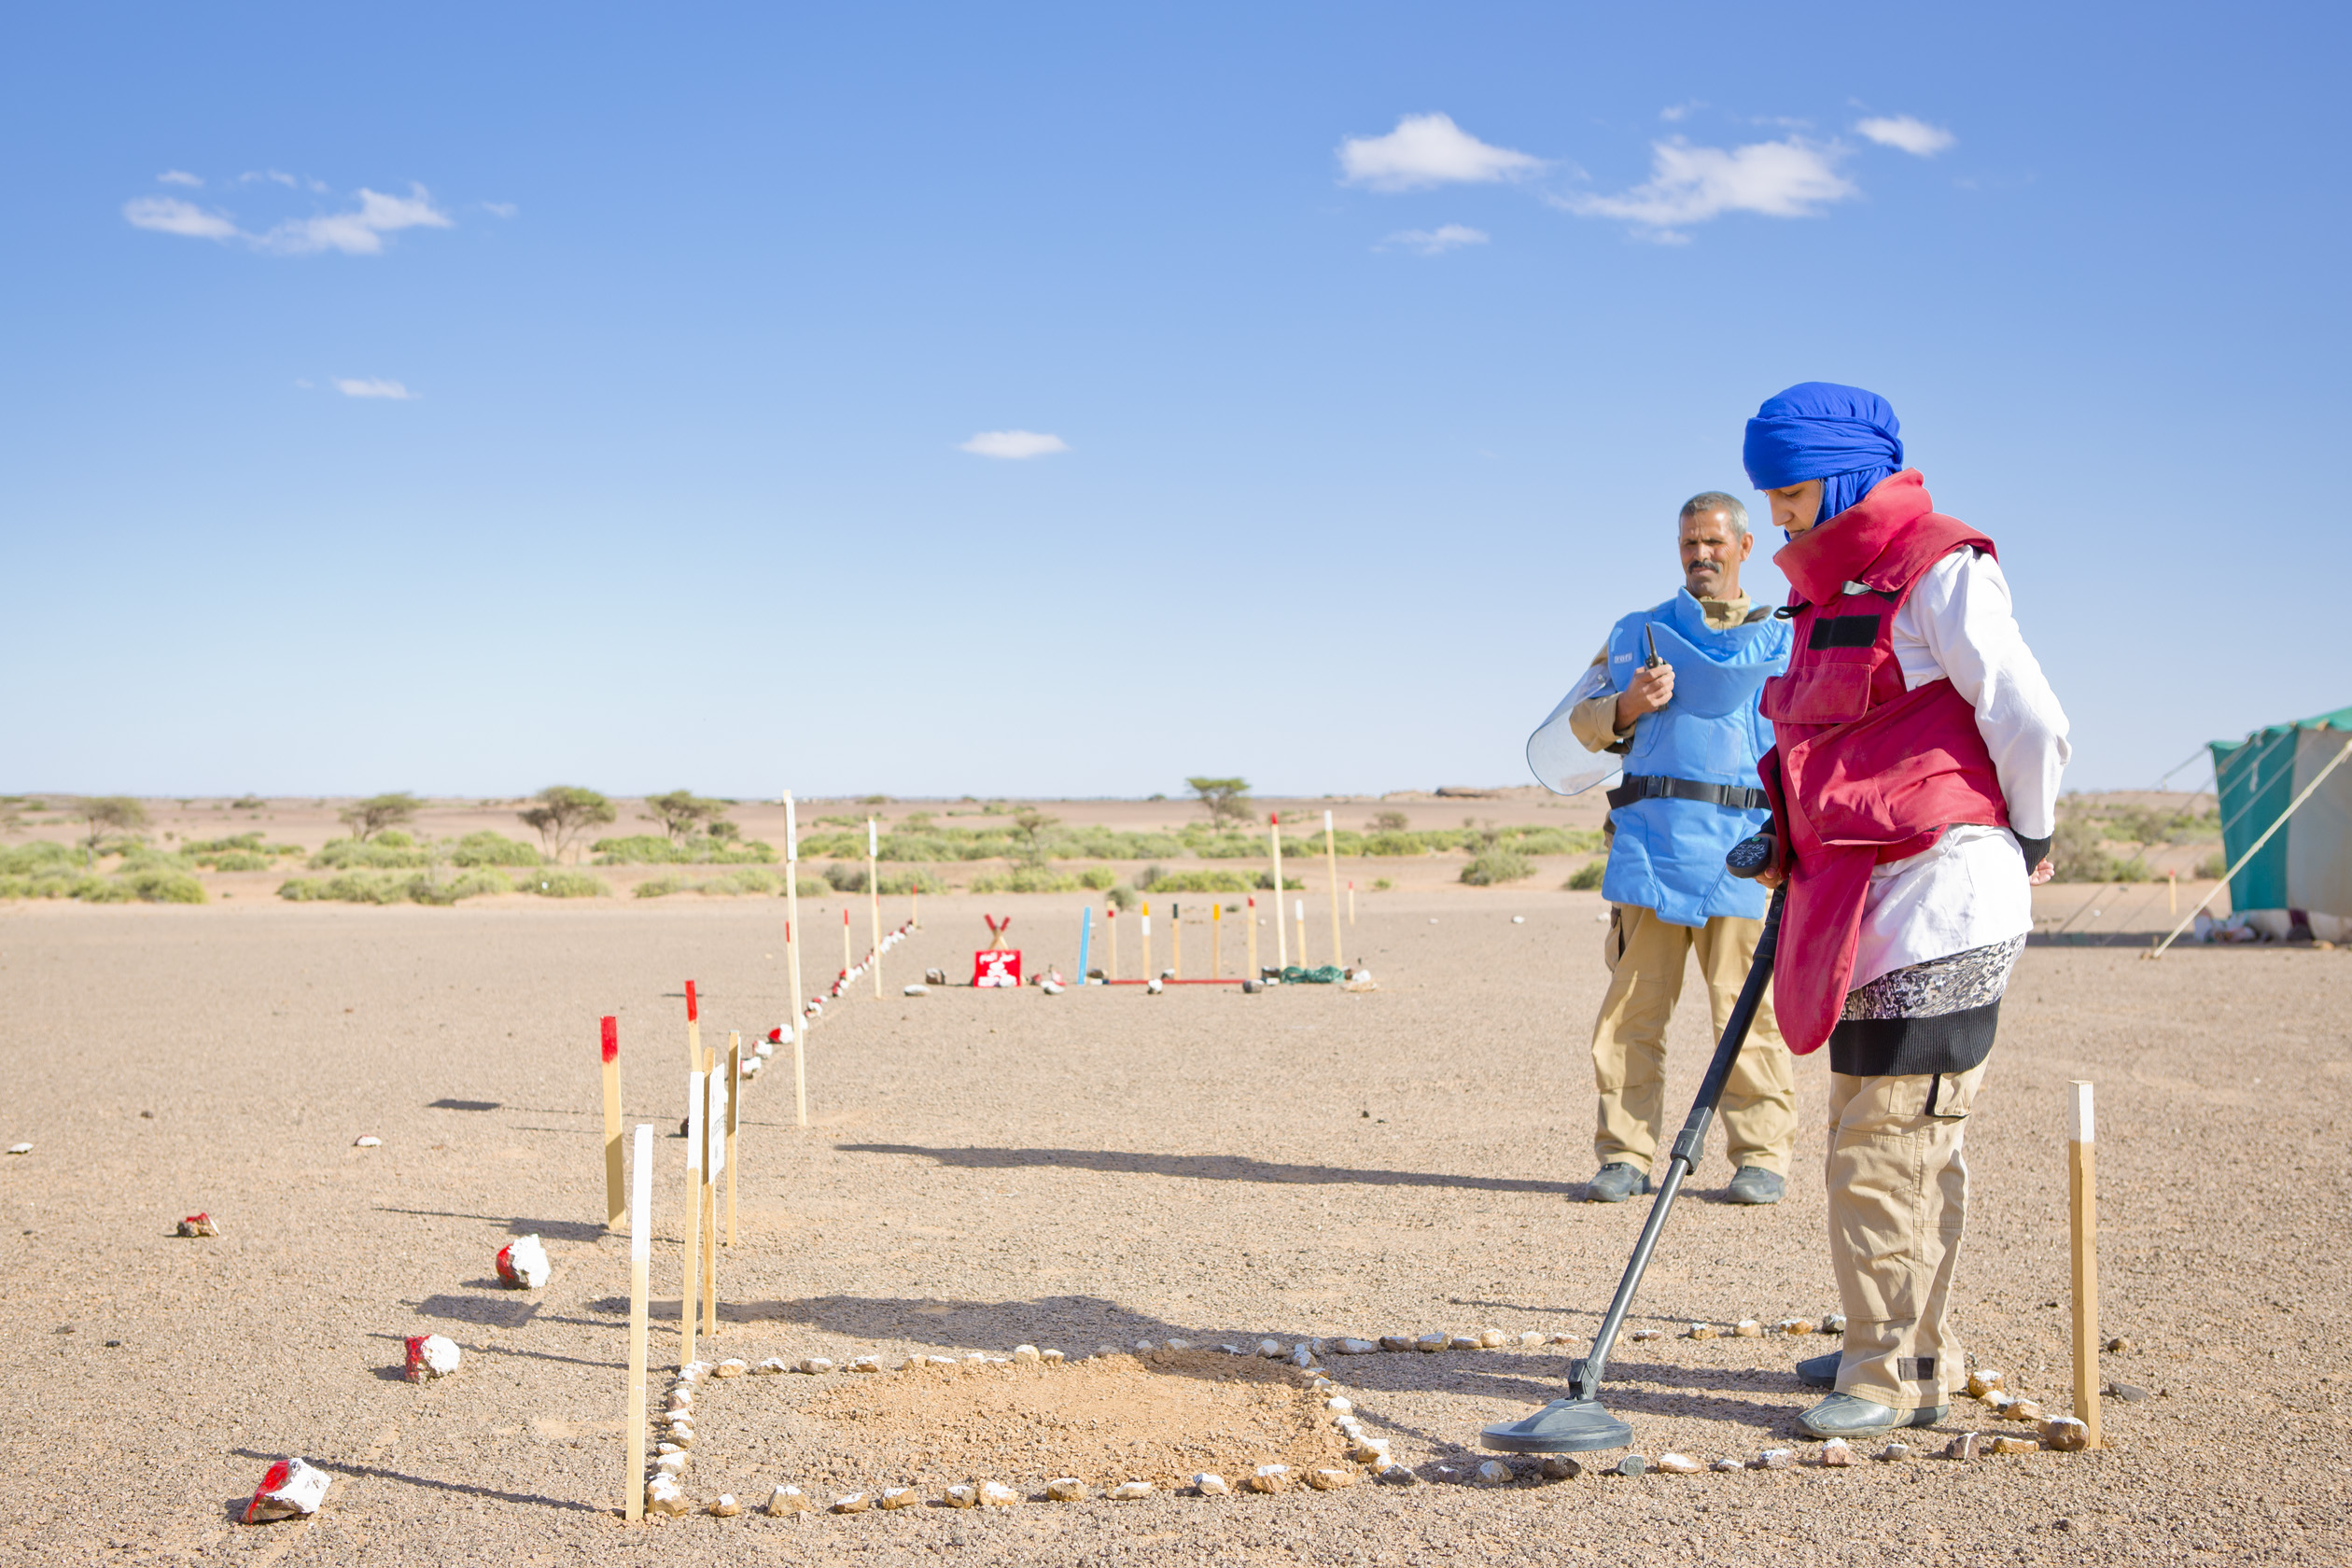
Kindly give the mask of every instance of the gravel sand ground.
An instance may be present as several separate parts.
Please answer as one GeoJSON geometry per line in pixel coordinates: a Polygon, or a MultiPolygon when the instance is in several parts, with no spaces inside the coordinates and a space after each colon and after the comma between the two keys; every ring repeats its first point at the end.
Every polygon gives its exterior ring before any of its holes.
{"type": "MultiPolygon", "coordinates": [[[[2153,1397],[2106,1405],[2108,1452],[1716,1475],[1466,1485],[1478,1425],[1550,1397],[1576,1346],[1358,1356],[1326,1363],[1424,1485],[1309,1494],[821,1516],[618,1522],[627,1245],[602,1233],[595,1018],[619,1015],[629,1115],[674,1132],[683,1099],[682,979],[700,982],[709,1029],[764,1030],[783,1015],[781,907],[774,901],[552,907],[516,900],[467,907],[12,907],[0,920],[0,1037],[10,1085],[0,1141],[34,1148],[3,1161],[8,1480],[0,1543],[42,1561],[369,1561],[1533,1562],[2321,1561],[2352,1552],[2345,1337],[2352,954],[2305,950],[2184,950],[2150,964],[2127,948],[2032,948],[2023,962],[1969,1146],[1976,1200],[1958,1295],[1969,1351],[2060,1410],[2069,1406],[2063,1085],[2099,1085],[2106,1329],[2137,1342],[2106,1370],[2153,1397]],[[300,1452],[338,1477],[315,1520],[244,1529],[230,1519],[273,1457],[300,1452]],[[402,1337],[429,1331],[465,1347],[464,1370],[424,1389],[399,1380],[402,1337]],[[556,1272],[542,1291],[498,1290],[492,1254],[525,1233],[544,1238],[556,1272]],[[175,1239],[172,1223],[203,1209],[219,1239],[175,1239]]],[[[928,965],[968,973],[983,900],[926,899],[925,928],[889,958],[889,996],[853,995],[812,1036],[811,1128],[792,1127],[788,1058],[747,1092],[740,1245],[722,1257],[721,1356],[850,1355],[1428,1332],[1590,1333],[1645,1211],[1575,1202],[1590,1169],[1586,1037],[1603,978],[1593,895],[1467,890],[1370,899],[1349,945],[1379,977],[1371,995],[1320,988],[895,993],[928,965]]],[[[1816,1314],[1834,1308],[1817,1174],[1826,1067],[1804,1063],[1799,1166],[1788,1202],[1762,1211],[1722,1204],[1720,1140],[1670,1227],[1632,1325],[1816,1314]]],[[[1644,1451],[1740,1458],[1795,1438],[1793,1360],[1831,1341],[1667,1338],[1620,1346],[1611,1400],[1644,1451]]],[[[833,1475],[833,1456],[796,1458],[760,1423],[760,1398],[810,1399],[833,1379],[746,1379],[714,1405],[687,1487],[696,1498],[833,1475]]],[[[657,1178],[656,1312],[676,1315],[682,1170],[657,1178]]],[[[1676,1115],[1708,1043],[1695,987],[1673,1034],[1676,1115]]],[[[1055,933],[1074,922],[1074,900],[1022,899],[1017,934],[1055,933]]],[[[1947,1431],[1999,1425],[1964,1400],[1947,1431]]]]}

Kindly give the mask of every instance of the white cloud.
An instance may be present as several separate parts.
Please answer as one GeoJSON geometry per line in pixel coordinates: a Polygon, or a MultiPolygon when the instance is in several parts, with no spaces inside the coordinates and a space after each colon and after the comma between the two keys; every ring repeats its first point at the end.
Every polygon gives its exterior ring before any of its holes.
{"type": "Polygon", "coordinates": [[[144,197],[127,202],[122,209],[125,218],[135,227],[189,237],[226,241],[240,232],[228,217],[205,211],[177,198],[144,197]]]}
{"type": "MultiPolygon", "coordinates": [[[[243,231],[225,214],[205,211],[175,197],[144,197],[128,202],[122,210],[127,220],[136,227],[186,236],[219,240],[239,239],[255,249],[283,255],[314,254],[329,250],[353,255],[379,255],[385,248],[384,235],[416,227],[449,228],[455,220],[433,204],[424,187],[413,184],[408,197],[388,195],[362,188],[357,210],[284,221],[259,234],[243,231]]],[[[273,175],[244,176],[246,181],[276,178],[273,175]]]]}
{"type": "Polygon", "coordinates": [[[300,182],[296,175],[278,170],[249,171],[240,175],[240,183],[268,182],[280,184],[289,188],[299,188],[300,182]]]}
{"type": "Polygon", "coordinates": [[[1007,459],[1025,459],[1067,452],[1071,448],[1057,435],[1017,429],[979,432],[958,446],[960,451],[993,458],[1007,459]]]}
{"type": "Polygon", "coordinates": [[[447,214],[433,206],[423,186],[413,184],[409,197],[392,196],[361,188],[358,210],[284,222],[253,240],[258,247],[281,254],[313,254],[329,249],[357,256],[382,253],[385,234],[414,227],[451,228],[455,222],[447,214]]]}
{"type": "Polygon", "coordinates": [[[1928,124],[1913,117],[1907,115],[1862,119],[1854,127],[1857,133],[1879,145],[1895,147],[1919,157],[1931,157],[1955,144],[1956,138],[1949,130],[1928,124]]]}
{"type": "Polygon", "coordinates": [[[1402,116],[1394,131],[1383,136],[1347,138],[1338,149],[1344,182],[1381,191],[1401,191],[1449,183],[1489,183],[1524,178],[1542,170],[1544,161],[1524,153],[1486,144],[1462,130],[1444,113],[1402,116]]]}
{"type": "Polygon", "coordinates": [[[1449,223],[1433,230],[1410,230],[1394,232],[1385,237],[1377,248],[1403,247],[1414,250],[1422,255],[1436,255],[1456,247],[1489,243],[1490,237],[1486,232],[1463,225],[1449,223]]]}
{"type": "Polygon", "coordinates": [[[516,216],[519,209],[516,203],[509,203],[484,202],[478,204],[483,210],[501,218],[511,218],[516,216]]]}
{"type": "Polygon", "coordinates": [[[201,176],[188,172],[175,169],[166,171],[157,176],[159,182],[191,187],[202,187],[204,182],[201,176]]]}
{"type": "Polygon", "coordinates": [[[398,381],[374,378],[336,378],[332,385],[346,397],[361,399],[382,399],[397,400],[411,400],[417,397],[398,381]]]}
{"type": "Polygon", "coordinates": [[[1727,149],[1691,146],[1678,139],[1655,144],[1652,179],[1617,196],[1582,195],[1554,198],[1557,203],[1581,216],[1619,218],[1659,232],[1659,238],[1678,239],[1673,227],[1708,220],[1726,212],[1742,211],[1780,217],[1814,217],[1823,205],[1859,194],[1856,188],[1835,171],[1843,150],[1834,144],[1817,145],[1795,137],[1727,149]]]}

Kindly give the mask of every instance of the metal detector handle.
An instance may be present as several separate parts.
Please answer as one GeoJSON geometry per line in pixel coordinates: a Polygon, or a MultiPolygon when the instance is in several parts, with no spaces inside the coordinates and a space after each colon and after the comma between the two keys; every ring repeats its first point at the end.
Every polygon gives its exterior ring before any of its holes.
{"type": "Polygon", "coordinates": [[[1675,1141],[1659,1191],[1589,1355],[1575,1362],[1570,1370],[1571,1398],[1596,1399],[1612,1348],[1685,1177],[1698,1163],[1715,1110],[1770,983],[1786,892],[1785,887],[1774,889],[1745,982],[1729,1015],[1684,1128],[1675,1141]]]}

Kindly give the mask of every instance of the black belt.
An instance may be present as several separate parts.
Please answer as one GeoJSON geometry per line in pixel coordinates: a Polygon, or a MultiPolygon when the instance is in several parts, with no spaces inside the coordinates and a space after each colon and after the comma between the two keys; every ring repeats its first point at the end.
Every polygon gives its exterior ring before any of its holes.
{"type": "Polygon", "coordinates": [[[1620,786],[1606,792],[1606,800],[1613,809],[1645,799],[1660,797],[1694,801],[1748,810],[1770,810],[1770,799],[1761,789],[1701,782],[1662,776],[1627,776],[1620,786]]]}

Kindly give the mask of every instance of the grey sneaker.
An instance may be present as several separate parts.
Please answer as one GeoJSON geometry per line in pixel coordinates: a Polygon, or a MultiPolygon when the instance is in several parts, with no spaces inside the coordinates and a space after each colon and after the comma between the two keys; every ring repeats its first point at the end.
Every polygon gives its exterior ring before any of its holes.
{"type": "Polygon", "coordinates": [[[1796,1364],[1795,1370],[1803,1386],[1824,1390],[1835,1390],[1842,1352],[1831,1352],[1827,1354],[1802,1359],[1796,1364]]]}
{"type": "Polygon", "coordinates": [[[1611,1162],[1603,1166],[1588,1184],[1586,1198],[1589,1202],[1620,1203],[1637,1193],[1646,1195],[1653,1190],[1648,1177],[1626,1162],[1611,1162]]]}
{"type": "Polygon", "coordinates": [[[1737,1204],[1757,1206],[1775,1204],[1781,1200],[1785,1192],[1785,1179],[1778,1174],[1758,1167],[1742,1166],[1735,1173],[1726,1190],[1729,1200],[1737,1204]]]}
{"type": "Polygon", "coordinates": [[[1799,1425],[1812,1435],[1825,1439],[1869,1437],[1906,1428],[1932,1426],[1945,1418],[1949,1406],[1941,1405],[1909,1411],[1897,1410],[1850,1394],[1833,1393],[1799,1416],[1799,1425]]]}

